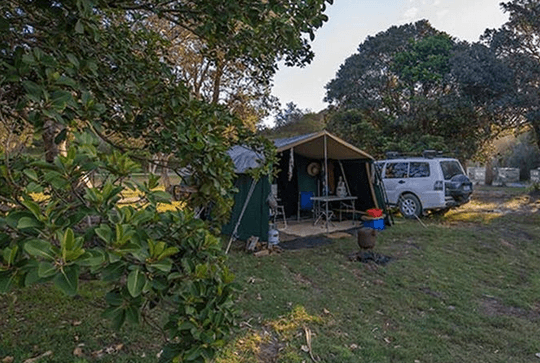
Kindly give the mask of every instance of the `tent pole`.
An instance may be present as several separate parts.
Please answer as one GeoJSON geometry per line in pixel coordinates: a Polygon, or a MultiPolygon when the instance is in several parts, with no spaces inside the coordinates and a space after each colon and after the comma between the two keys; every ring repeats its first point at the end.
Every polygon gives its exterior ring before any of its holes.
{"type": "Polygon", "coordinates": [[[230,248],[233,241],[234,240],[236,240],[237,236],[237,232],[248,204],[250,200],[254,190],[257,183],[257,180],[253,178],[252,181],[249,191],[242,209],[237,222],[226,249],[225,254],[228,254],[230,248]]]}
{"type": "MultiPolygon", "coordinates": [[[[327,197],[329,193],[328,182],[328,164],[327,143],[327,136],[325,133],[324,138],[324,147],[325,167],[325,178],[324,193],[325,193],[327,197]]],[[[328,206],[328,202],[327,200],[325,204],[326,222],[326,229],[328,234],[328,226],[329,220],[328,222],[329,213],[328,206]]]]}
{"type": "Polygon", "coordinates": [[[372,183],[372,176],[370,168],[370,164],[367,162],[365,163],[367,175],[371,193],[375,208],[379,209],[380,208],[377,200],[373,185],[374,184],[374,180],[372,183]]]}

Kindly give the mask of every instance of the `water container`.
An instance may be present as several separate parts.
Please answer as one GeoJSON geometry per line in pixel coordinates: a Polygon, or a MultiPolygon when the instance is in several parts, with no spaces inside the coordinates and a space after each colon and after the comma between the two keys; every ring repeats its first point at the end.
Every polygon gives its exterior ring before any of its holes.
{"type": "Polygon", "coordinates": [[[278,230],[274,229],[270,229],[268,232],[268,243],[271,245],[275,245],[279,243],[279,234],[278,230]]]}

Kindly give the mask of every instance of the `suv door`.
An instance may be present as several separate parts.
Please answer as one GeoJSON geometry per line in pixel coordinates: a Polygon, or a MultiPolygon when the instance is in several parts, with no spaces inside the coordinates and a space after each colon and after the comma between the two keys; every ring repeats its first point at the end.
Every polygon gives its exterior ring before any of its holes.
{"type": "Polygon", "coordinates": [[[407,183],[408,176],[409,162],[398,162],[388,161],[385,166],[383,178],[383,181],[388,199],[389,204],[397,204],[398,198],[407,183]]]}

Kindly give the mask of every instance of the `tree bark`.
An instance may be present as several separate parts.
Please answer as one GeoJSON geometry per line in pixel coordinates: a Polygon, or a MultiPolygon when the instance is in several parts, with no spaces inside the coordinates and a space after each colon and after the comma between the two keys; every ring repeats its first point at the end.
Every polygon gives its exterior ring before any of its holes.
{"type": "Polygon", "coordinates": [[[50,163],[52,163],[57,155],[67,155],[67,144],[66,139],[57,144],[54,140],[65,127],[62,125],[51,120],[45,122],[43,129],[42,137],[44,144],[45,160],[50,163]]]}
{"type": "Polygon", "coordinates": [[[485,185],[491,186],[493,182],[494,178],[493,167],[493,159],[492,157],[488,157],[485,167],[485,182],[484,180],[485,185]]]}

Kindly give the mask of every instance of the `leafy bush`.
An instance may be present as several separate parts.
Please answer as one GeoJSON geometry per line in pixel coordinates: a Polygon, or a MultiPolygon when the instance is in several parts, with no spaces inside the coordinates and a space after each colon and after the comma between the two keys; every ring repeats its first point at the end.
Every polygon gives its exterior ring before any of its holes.
{"type": "Polygon", "coordinates": [[[196,219],[190,211],[176,211],[158,212],[157,203],[168,203],[171,198],[166,192],[155,190],[158,179],[152,176],[144,183],[132,182],[128,176],[140,168],[127,154],[116,151],[105,153],[97,151],[97,139],[87,133],[78,135],[65,156],[58,156],[52,164],[24,155],[8,161],[9,165],[0,165],[0,196],[6,211],[0,213],[0,292],[6,292],[13,286],[25,286],[50,281],[67,295],[76,295],[79,277],[83,272],[110,283],[110,291],[106,296],[107,308],[103,314],[112,320],[114,327],[120,327],[126,321],[138,323],[142,314],[155,307],[161,307],[170,313],[165,329],[169,334],[169,341],[161,358],[162,361],[180,360],[203,361],[210,359],[217,348],[221,347],[233,323],[233,276],[226,267],[218,238],[212,235],[203,221],[196,219]],[[137,201],[122,206],[122,194],[126,189],[140,196],[137,201]],[[101,176],[99,185],[84,185],[95,172],[101,176]]]}

